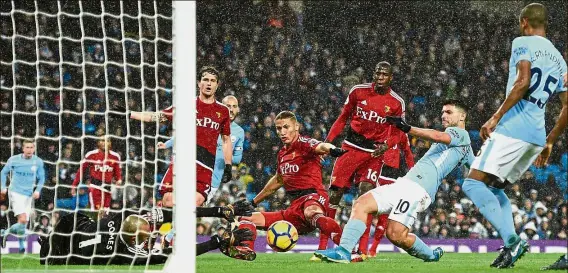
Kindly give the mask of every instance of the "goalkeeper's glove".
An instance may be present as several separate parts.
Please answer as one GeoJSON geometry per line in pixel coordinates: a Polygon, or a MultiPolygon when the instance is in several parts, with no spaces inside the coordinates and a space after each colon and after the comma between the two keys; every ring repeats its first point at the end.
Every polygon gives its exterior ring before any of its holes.
{"type": "Polygon", "coordinates": [[[232,177],[232,165],[230,164],[225,164],[224,172],[223,175],[221,183],[226,183],[230,181],[231,181],[232,177]]]}
{"type": "Polygon", "coordinates": [[[253,214],[251,213],[255,211],[256,204],[255,206],[254,202],[250,202],[246,200],[240,200],[229,206],[232,207],[235,216],[250,216],[253,214]]]}
{"type": "Polygon", "coordinates": [[[402,118],[403,117],[393,116],[387,116],[386,119],[386,121],[390,124],[394,125],[399,129],[405,133],[407,133],[411,130],[411,126],[406,123],[402,118]]]}
{"type": "Polygon", "coordinates": [[[335,157],[339,157],[348,152],[347,150],[344,150],[340,148],[333,148],[335,149],[330,149],[329,154],[330,156],[335,157]]]}

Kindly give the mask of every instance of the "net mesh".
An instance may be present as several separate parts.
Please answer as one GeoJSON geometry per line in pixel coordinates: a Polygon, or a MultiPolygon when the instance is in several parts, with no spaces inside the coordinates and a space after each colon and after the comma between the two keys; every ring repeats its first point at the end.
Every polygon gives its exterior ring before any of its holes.
{"type": "MultiPolygon", "coordinates": [[[[76,196],[71,195],[71,185],[82,161],[88,152],[97,148],[97,140],[106,135],[112,142],[112,150],[119,154],[123,183],[119,186],[113,184],[110,189],[112,199],[110,213],[123,213],[127,209],[138,211],[154,207],[157,187],[168,166],[171,151],[156,149],[158,141],[164,142],[172,136],[171,124],[155,122],[142,122],[127,118],[128,111],[158,111],[172,105],[172,73],[171,2],[104,1],[1,1],[2,34],[1,89],[1,138],[0,146],[2,167],[9,157],[22,152],[23,138],[33,138],[36,143],[36,154],[45,161],[46,182],[39,199],[35,201],[27,228],[29,233],[49,232],[51,226],[65,213],[90,212],[87,186],[79,187],[76,196]],[[44,225],[42,218],[47,218],[48,225],[44,225]]],[[[18,241],[9,241],[7,247],[2,249],[2,259],[38,258],[40,245],[31,239],[29,235],[25,255],[4,255],[18,250],[18,241]]],[[[15,218],[8,208],[9,200],[4,200],[1,204],[2,215],[0,228],[7,228],[15,222],[15,218]]],[[[79,180],[85,185],[90,181],[86,175],[79,180]]],[[[26,268],[27,264],[21,263],[19,268],[26,268]]]]}

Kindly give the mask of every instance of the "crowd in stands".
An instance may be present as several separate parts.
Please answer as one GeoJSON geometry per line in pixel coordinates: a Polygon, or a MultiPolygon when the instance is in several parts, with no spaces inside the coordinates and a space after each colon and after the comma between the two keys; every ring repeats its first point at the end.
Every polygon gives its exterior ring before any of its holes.
{"type": "MultiPolygon", "coordinates": [[[[370,82],[375,64],[385,59],[394,66],[393,89],[406,100],[406,119],[411,125],[442,130],[440,104],[446,98],[459,98],[466,101],[470,108],[466,126],[470,134],[473,150],[477,152],[482,143],[478,130],[504,100],[511,41],[518,35],[517,11],[503,13],[493,12],[487,13],[469,8],[466,3],[451,3],[431,13],[421,12],[425,4],[383,4],[363,4],[330,2],[326,5],[317,5],[306,2],[303,8],[296,4],[256,0],[256,4],[234,7],[222,4],[198,6],[197,47],[197,65],[215,65],[221,72],[221,85],[217,95],[218,100],[229,94],[239,97],[241,113],[236,121],[245,131],[244,153],[242,163],[234,168],[232,181],[219,190],[210,206],[227,204],[242,198],[252,199],[275,172],[276,154],[281,144],[275,133],[274,116],[283,109],[295,112],[302,126],[301,133],[323,141],[338,114],[351,87],[356,84],[370,82]],[[331,9],[342,11],[340,16],[330,17],[331,9]],[[217,16],[234,13],[240,16],[217,16]]],[[[548,167],[541,169],[531,167],[517,183],[507,191],[513,205],[514,220],[518,232],[529,239],[567,239],[567,184],[568,153],[565,134],[556,142],[548,167]]],[[[423,238],[498,238],[496,232],[461,190],[464,171],[457,170],[441,184],[434,203],[415,223],[414,230],[423,238]]],[[[568,44],[565,25],[553,22],[566,22],[566,15],[552,11],[548,37],[567,59],[568,44]]],[[[286,208],[289,201],[281,189],[258,207],[262,210],[272,211],[286,208]]],[[[556,96],[547,103],[547,130],[551,129],[560,111],[560,101],[556,96]]],[[[213,234],[222,224],[219,220],[202,218],[198,224],[198,234],[213,234]]],[[[343,209],[336,219],[343,225],[347,222],[356,190],[352,189],[342,202],[343,209]]],[[[416,162],[427,150],[432,143],[412,137],[411,146],[416,162]]],[[[333,161],[327,157],[323,162],[324,184],[328,185],[333,161]]]]}

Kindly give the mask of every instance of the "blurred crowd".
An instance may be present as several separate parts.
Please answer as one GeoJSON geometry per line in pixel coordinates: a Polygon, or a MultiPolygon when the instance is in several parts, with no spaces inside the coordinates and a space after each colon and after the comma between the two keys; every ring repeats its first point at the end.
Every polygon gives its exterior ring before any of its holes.
{"type": "MultiPolygon", "coordinates": [[[[197,48],[197,65],[215,65],[221,72],[221,85],[216,96],[220,101],[224,95],[236,95],[240,102],[241,113],[236,121],[245,131],[244,156],[241,164],[233,168],[233,180],[218,191],[210,206],[230,203],[243,198],[252,199],[275,172],[276,154],[281,144],[275,133],[274,116],[283,109],[295,112],[302,126],[301,133],[323,141],[339,112],[352,85],[371,81],[375,64],[385,59],[394,67],[393,88],[406,102],[408,123],[421,127],[441,129],[440,103],[447,98],[462,98],[470,107],[467,124],[475,153],[482,145],[478,130],[504,100],[511,41],[518,35],[518,14],[515,10],[504,13],[500,11],[486,12],[471,9],[468,3],[449,3],[433,11],[429,3],[349,3],[329,2],[322,6],[309,2],[254,1],[235,7],[219,2],[214,5],[198,5],[197,48]],[[341,16],[330,16],[332,10],[341,10],[341,16]]],[[[540,169],[533,167],[507,192],[511,198],[517,231],[530,239],[566,239],[568,230],[566,213],[568,153],[565,134],[556,142],[548,167],[540,169]]],[[[456,170],[441,185],[434,204],[420,216],[413,230],[425,238],[496,238],[497,233],[465,196],[460,186],[463,181],[463,170],[456,170]]],[[[549,38],[567,59],[568,43],[566,35],[566,15],[550,9],[549,38]]],[[[259,206],[261,210],[273,211],[286,208],[289,203],[284,190],[280,190],[259,206]]],[[[551,129],[560,111],[560,101],[556,96],[547,103],[547,130],[551,129]]],[[[347,222],[356,190],[352,189],[344,198],[338,219],[342,225],[347,222]]],[[[198,234],[212,234],[223,225],[219,220],[203,218],[198,224],[198,234]]],[[[417,162],[427,150],[431,143],[411,137],[412,152],[417,162]]],[[[328,185],[333,161],[327,157],[323,162],[324,184],[328,185]]],[[[559,6],[558,11],[567,9],[559,6]]]]}
{"type": "MultiPolygon", "coordinates": [[[[96,140],[103,136],[110,136],[113,150],[119,153],[124,180],[123,187],[112,187],[112,209],[153,207],[156,185],[160,182],[171,157],[171,150],[156,150],[157,141],[164,142],[172,136],[172,124],[144,123],[128,119],[125,110],[136,111],[157,111],[172,105],[172,61],[171,2],[141,2],[140,11],[137,2],[90,2],[68,1],[61,3],[59,11],[57,1],[38,4],[37,25],[34,15],[14,12],[14,24],[2,24],[2,37],[10,37],[15,34],[13,53],[11,45],[1,52],[3,62],[1,80],[1,140],[0,144],[2,167],[11,155],[21,153],[23,138],[31,138],[36,140],[37,155],[45,161],[46,181],[39,200],[35,201],[37,230],[48,230],[41,226],[45,219],[56,221],[58,213],[49,213],[59,208],[56,200],[68,201],[64,208],[86,207],[87,188],[80,188],[77,200],[71,196],[70,187],[85,153],[97,149],[96,140]],[[81,18],[66,15],[76,15],[83,11],[81,18]],[[57,16],[48,16],[59,12],[64,13],[57,16]],[[137,19],[138,14],[148,15],[137,19]]],[[[0,203],[0,227],[4,228],[9,222],[14,223],[15,218],[6,212],[9,200],[0,203]]],[[[34,2],[14,2],[16,10],[27,12],[35,12],[34,2]]]]}

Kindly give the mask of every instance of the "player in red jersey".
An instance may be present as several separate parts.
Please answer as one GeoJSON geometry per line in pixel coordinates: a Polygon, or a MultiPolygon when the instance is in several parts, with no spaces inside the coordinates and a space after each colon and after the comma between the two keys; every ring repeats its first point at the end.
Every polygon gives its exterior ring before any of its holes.
{"type": "Polygon", "coordinates": [[[200,71],[198,75],[199,79],[198,85],[199,89],[199,95],[196,99],[196,121],[197,149],[196,168],[197,184],[196,205],[200,206],[206,201],[211,188],[211,182],[212,174],[214,169],[217,141],[221,134],[222,146],[225,164],[224,174],[222,179],[222,183],[230,181],[231,177],[232,147],[230,136],[230,122],[229,109],[223,104],[215,100],[215,93],[220,83],[219,78],[219,72],[214,68],[210,66],[205,66],[200,71]]]}
{"type": "MultiPolygon", "coordinates": [[[[400,143],[389,149],[384,154],[384,164],[379,176],[378,179],[377,187],[390,184],[395,182],[397,178],[403,176],[407,171],[401,170],[400,157],[401,150],[405,155],[405,161],[407,169],[411,168],[415,165],[414,159],[407,134],[399,130],[395,131],[400,134],[400,143]]],[[[376,257],[376,250],[385,233],[388,222],[388,214],[383,214],[378,216],[378,220],[375,231],[374,238],[369,254],[370,257],[376,257]]]]}
{"type": "MultiPolygon", "coordinates": [[[[280,220],[285,220],[293,224],[300,234],[311,232],[316,228],[331,237],[334,242],[338,243],[341,236],[341,229],[334,219],[325,216],[328,197],[322,183],[321,156],[329,154],[334,157],[339,157],[346,152],[329,143],[325,143],[299,134],[299,124],[294,113],[287,111],[283,111],[276,116],[275,123],[277,133],[284,145],[280,150],[277,157],[277,173],[267,183],[263,189],[252,201],[252,206],[255,206],[283,186],[292,200],[290,206],[283,211],[269,212],[255,212],[249,217],[241,217],[241,220],[249,221],[259,228],[265,230],[273,223],[280,220]]],[[[243,210],[240,206],[242,203],[236,202],[233,207],[243,210]]],[[[254,244],[251,241],[248,245],[252,248],[254,244]]]]}
{"type": "Polygon", "coordinates": [[[99,218],[103,216],[103,209],[106,210],[110,209],[111,197],[110,187],[113,177],[117,186],[122,185],[122,177],[120,163],[121,159],[119,154],[111,150],[112,144],[109,138],[103,138],[97,141],[98,148],[87,153],[78,170],[72,184],[71,193],[74,197],[76,194],[76,188],[80,181],[88,181],[90,206],[92,211],[98,211],[99,218]],[[87,180],[86,172],[88,169],[89,179],[87,180]]]}
{"type": "MultiPolygon", "coordinates": [[[[328,216],[334,219],[344,192],[350,188],[354,182],[358,185],[360,196],[375,187],[384,160],[383,156],[372,157],[372,153],[376,151],[380,155],[400,142],[396,129],[392,129],[384,117],[392,115],[404,117],[405,104],[402,98],[389,88],[392,80],[392,69],[389,63],[383,61],[376,65],[372,83],[356,85],[351,89],[341,113],[331,128],[326,141],[331,143],[341,133],[350,118],[347,134],[341,148],[350,152],[345,156],[337,159],[334,166],[331,180],[328,216]]],[[[368,247],[367,243],[369,234],[368,232],[362,237],[359,246],[362,258],[366,258],[368,247]]],[[[319,249],[326,249],[328,239],[325,234],[321,234],[319,249]]],[[[371,224],[372,216],[368,216],[367,227],[371,224]]],[[[314,255],[311,260],[318,260],[314,255]]]]}
{"type": "MultiPolygon", "coordinates": [[[[162,206],[170,208],[173,207],[173,197],[172,193],[173,187],[173,173],[174,161],[172,157],[168,167],[161,182],[160,181],[159,196],[161,197],[156,203],[158,206],[162,206]]],[[[171,122],[173,121],[173,115],[174,107],[170,106],[158,112],[138,112],[132,111],[129,116],[131,120],[132,119],[138,120],[146,122],[154,122],[159,121],[160,123],[168,121],[171,122]]],[[[158,149],[165,148],[164,143],[158,142],[158,149]]]]}

